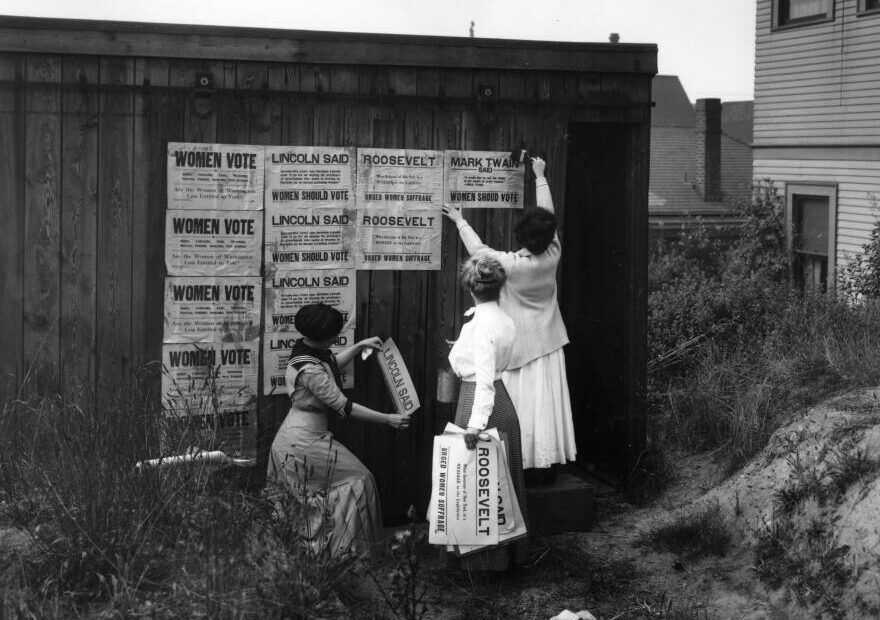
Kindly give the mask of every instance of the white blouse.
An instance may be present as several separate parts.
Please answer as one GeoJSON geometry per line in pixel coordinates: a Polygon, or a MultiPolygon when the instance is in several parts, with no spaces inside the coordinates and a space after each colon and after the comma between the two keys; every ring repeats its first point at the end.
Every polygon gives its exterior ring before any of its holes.
{"type": "Polygon", "coordinates": [[[493,409],[495,394],[494,381],[500,378],[502,371],[507,368],[513,351],[516,331],[513,320],[503,312],[497,302],[483,302],[476,306],[472,320],[463,326],[458,339],[450,351],[449,359],[452,370],[463,380],[476,382],[473,406],[468,426],[484,430],[493,409]]]}

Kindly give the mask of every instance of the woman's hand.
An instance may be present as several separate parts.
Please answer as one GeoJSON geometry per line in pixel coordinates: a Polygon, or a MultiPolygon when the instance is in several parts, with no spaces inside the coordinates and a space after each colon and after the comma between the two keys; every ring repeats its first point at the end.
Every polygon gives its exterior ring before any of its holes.
{"type": "Polygon", "coordinates": [[[356,346],[361,350],[367,348],[376,349],[380,349],[382,346],[382,340],[378,337],[375,336],[359,341],[356,346]]]}
{"type": "Polygon", "coordinates": [[[479,429],[471,427],[467,427],[464,437],[465,443],[468,450],[474,450],[479,440],[479,435],[482,431],[479,429]]]}
{"type": "Polygon", "coordinates": [[[544,160],[538,157],[533,157],[531,160],[532,169],[537,179],[545,175],[546,163],[544,160]]]}
{"type": "Polygon", "coordinates": [[[405,414],[387,414],[387,423],[393,428],[397,430],[406,430],[409,426],[411,413],[407,413],[405,414]]]}
{"type": "Polygon", "coordinates": [[[456,208],[444,203],[442,207],[442,211],[444,215],[457,224],[460,222],[464,221],[464,219],[460,209],[456,208]]]}

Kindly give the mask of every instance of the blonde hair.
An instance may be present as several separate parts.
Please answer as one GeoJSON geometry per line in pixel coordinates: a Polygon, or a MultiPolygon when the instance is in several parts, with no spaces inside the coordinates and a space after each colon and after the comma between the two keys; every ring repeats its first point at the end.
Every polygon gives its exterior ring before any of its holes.
{"type": "Polygon", "coordinates": [[[463,286],[471,292],[478,301],[495,301],[499,299],[500,291],[507,279],[506,271],[499,261],[485,254],[477,254],[465,260],[460,268],[460,280],[463,286]]]}

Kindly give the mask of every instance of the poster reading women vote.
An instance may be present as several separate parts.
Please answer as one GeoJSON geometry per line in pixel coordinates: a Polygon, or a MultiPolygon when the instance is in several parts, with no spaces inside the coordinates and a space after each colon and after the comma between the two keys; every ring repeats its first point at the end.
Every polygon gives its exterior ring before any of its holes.
{"type": "Polygon", "coordinates": [[[322,303],[334,307],[342,313],[344,320],[343,331],[354,328],[355,323],[356,301],[356,272],[352,269],[311,269],[307,270],[280,270],[265,278],[265,310],[266,332],[285,332],[294,330],[294,319],[297,312],[304,306],[316,303],[322,303]]]}
{"type": "MultiPolygon", "coordinates": [[[[286,370],[292,347],[301,335],[294,331],[266,333],[263,340],[263,391],[265,395],[272,395],[287,394],[286,377],[286,370]]],[[[334,354],[354,344],[354,327],[342,331],[330,348],[334,354]]],[[[338,369],[343,389],[350,389],[354,387],[354,364],[353,360],[344,366],[338,369]]]]}
{"type": "Polygon", "coordinates": [[[165,255],[168,275],[219,276],[256,276],[260,275],[263,234],[263,213],[256,211],[167,210],[166,214],[165,255]]]}
{"type": "Polygon", "coordinates": [[[163,345],[162,403],[163,409],[194,414],[212,411],[215,405],[241,407],[256,403],[258,383],[259,340],[235,343],[226,342],[170,344],[163,345]]]}
{"type": "Polygon", "coordinates": [[[445,163],[445,201],[453,207],[503,208],[522,208],[524,189],[524,166],[510,158],[510,152],[458,151],[444,151],[445,163]]]}
{"type": "Polygon", "coordinates": [[[263,209],[264,169],[264,146],[258,146],[169,142],[167,149],[167,209],[233,210],[259,210],[263,209]]]}
{"type": "Polygon", "coordinates": [[[199,446],[207,451],[214,450],[222,451],[227,457],[250,459],[256,459],[257,413],[257,404],[244,406],[223,406],[200,413],[189,414],[178,411],[166,411],[166,419],[174,421],[173,428],[165,428],[162,440],[163,450],[183,446],[199,446]]]}
{"type": "Polygon", "coordinates": [[[164,343],[200,342],[233,342],[250,341],[260,336],[260,314],[262,295],[261,279],[257,277],[167,277],[165,283],[164,343]]]}
{"type": "Polygon", "coordinates": [[[400,207],[376,209],[359,209],[357,213],[358,218],[356,258],[356,268],[360,270],[439,270],[442,233],[442,213],[438,211],[410,211],[400,207]]]}
{"type": "Polygon", "coordinates": [[[358,148],[357,153],[357,208],[362,210],[384,207],[397,207],[405,210],[424,209],[441,209],[443,202],[443,151],[404,149],[384,149],[358,148]]]}

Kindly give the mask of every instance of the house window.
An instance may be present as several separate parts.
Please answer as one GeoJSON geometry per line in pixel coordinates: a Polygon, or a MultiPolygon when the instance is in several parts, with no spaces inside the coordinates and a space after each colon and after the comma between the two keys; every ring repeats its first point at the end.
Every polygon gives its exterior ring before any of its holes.
{"type": "Polygon", "coordinates": [[[858,0],[858,13],[860,14],[874,12],[880,12],[880,0],[858,0]]]}
{"type": "Polygon", "coordinates": [[[802,289],[823,290],[834,287],[836,245],[835,241],[836,223],[836,185],[817,185],[789,184],[786,191],[786,198],[789,247],[791,252],[793,277],[802,289]]]}
{"type": "MultiPolygon", "coordinates": [[[[773,0],[773,28],[779,28],[790,27],[833,20],[833,0],[773,0]]],[[[864,2],[872,3],[876,0],[860,0],[864,2]]]]}

